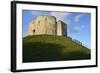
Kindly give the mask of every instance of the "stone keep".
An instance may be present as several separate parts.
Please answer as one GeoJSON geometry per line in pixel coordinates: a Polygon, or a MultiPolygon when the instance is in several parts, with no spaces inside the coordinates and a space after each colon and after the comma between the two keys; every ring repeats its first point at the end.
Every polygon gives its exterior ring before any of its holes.
{"type": "Polygon", "coordinates": [[[29,35],[45,35],[43,34],[52,35],[56,35],[63,36],[67,36],[67,25],[63,22],[60,20],[57,22],[55,17],[53,16],[38,16],[36,19],[31,21],[29,25],[29,35]]]}

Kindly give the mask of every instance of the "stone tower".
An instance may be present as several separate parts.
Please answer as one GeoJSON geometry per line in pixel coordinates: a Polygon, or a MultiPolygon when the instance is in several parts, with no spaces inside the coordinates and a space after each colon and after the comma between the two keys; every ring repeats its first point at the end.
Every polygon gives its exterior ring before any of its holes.
{"type": "Polygon", "coordinates": [[[52,35],[65,36],[67,36],[67,25],[63,22],[60,20],[57,22],[55,17],[53,16],[38,16],[35,20],[31,21],[29,25],[29,35],[45,35],[43,34],[52,35]]]}
{"type": "Polygon", "coordinates": [[[62,36],[67,36],[67,23],[66,25],[63,21],[59,20],[57,23],[57,35],[61,36],[64,35],[62,36]]]}

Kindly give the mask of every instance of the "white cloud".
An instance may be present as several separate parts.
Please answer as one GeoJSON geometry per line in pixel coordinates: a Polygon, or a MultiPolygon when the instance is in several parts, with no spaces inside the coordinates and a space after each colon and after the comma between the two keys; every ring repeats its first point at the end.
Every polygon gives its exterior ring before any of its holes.
{"type": "Polygon", "coordinates": [[[50,13],[51,12],[39,11],[32,11],[31,13],[35,16],[45,15],[49,15],[50,13]]]}
{"type": "Polygon", "coordinates": [[[35,16],[37,17],[38,16],[42,15],[55,16],[58,22],[58,20],[61,20],[65,22],[65,23],[69,23],[70,21],[71,20],[66,20],[67,16],[68,16],[72,13],[66,12],[54,12],[50,11],[52,12],[46,11],[39,11],[41,12],[37,11],[32,11],[31,13],[35,16]]]}
{"type": "Polygon", "coordinates": [[[75,22],[79,22],[80,18],[85,14],[80,14],[76,16],[75,17],[75,22]]]}
{"type": "Polygon", "coordinates": [[[63,22],[66,22],[66,17],[70,15],[72,13],[69,13],[65,12],[67,13],[61,12],[51,12],[51,14],[50,12],[51,16],[55,16],[57,18],[57,22],[59,20],[65,21],[63,22]]]}
{"type": "Polygon", "coordinates": [[[86,27],[83,25],[81,25],[81,28],[84,29],[86,27]]]}
{"type": "Polygon", "coordinates": [[[74,28],[73,26],[73,30],[75,33],[79,33],[81,30],[81,28],[77,26],[75,26],[74,28]]]}
{"type": "Polygon", "coordinates": [[[73,32],[78,33],[79,33],[84,30],[85,26],[83,25],[79,25],[81,26],[75,26],[72,28],[73,32]]]}
{"type": "Polygon", "coordinates": [[[32,14],[37,16],[40,15],[40,12],[36,11],[31,11],[32,14]]]}

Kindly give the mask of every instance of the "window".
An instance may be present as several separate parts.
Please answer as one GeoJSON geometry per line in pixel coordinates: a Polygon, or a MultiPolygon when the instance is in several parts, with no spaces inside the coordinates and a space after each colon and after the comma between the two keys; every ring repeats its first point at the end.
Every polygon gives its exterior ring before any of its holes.
{"type": "Polygon", "coordinates": [[[34,28],[33,33],[35,33],[35,29],[34,28]]]}

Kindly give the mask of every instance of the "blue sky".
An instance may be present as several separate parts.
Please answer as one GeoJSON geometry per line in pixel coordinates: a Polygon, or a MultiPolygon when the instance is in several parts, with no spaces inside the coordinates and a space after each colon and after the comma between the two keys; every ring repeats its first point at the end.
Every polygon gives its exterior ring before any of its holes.
{"type": "Polygon", "coordinates": [[[64,21],[67,25],[68,36],[72,37],[72,38],[77,40],[83,43],[86,47],[90,48],[91,46],[91,38],[90,40],[91,36],[91,14],[90,13],[86,13],[72,12],[62,12],[48,11],[41,11],[27,10],[23,10],[22,13],[22,20],[23,30],[22,28],[23,34],[22,32],[23,37],[27,35],[28,32],[29,22],[35,19],[39,16],[41,15],[50,16],[55,16],[57,19],[57,21],[60,20],[64,21]]]}

